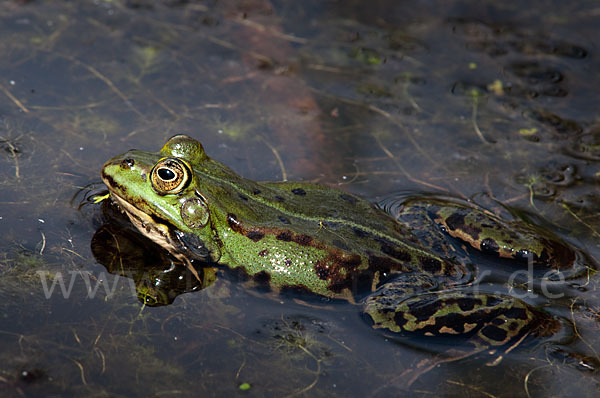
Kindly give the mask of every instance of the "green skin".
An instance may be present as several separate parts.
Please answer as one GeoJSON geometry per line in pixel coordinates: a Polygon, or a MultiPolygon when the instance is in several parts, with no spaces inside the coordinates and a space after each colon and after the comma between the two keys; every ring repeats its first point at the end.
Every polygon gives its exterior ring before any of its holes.
{"type": "Polygon", "coordinates": [[[558,320],[511,296],[471,293],[457,287],[472,277],[463,264],[432,252],[410,229],[426,231],[440,225],[449,235],[475,247],[502,257],[517,258],[531,253],[535,262],[549,269],[568,269],[576,256],[553,236],[540,236],[530,227],[511,224],[472,206],[438,199],[422,200],[407,204],[398,217],[410,219],[402,224],[374,205],[356,196],[316,184],[301,182],[256,182],[243,178],[224,165],[208,157],[199,142],[183,134],[170,139],[157,154],[133,150],[110,159],[102,168],[102,177],[112,196],[142,233],[165,248],[183,262],[195,259],[221,264],[245,274],[255,282],[275,290],[293,288],[332,298],[343,298],[354,302],[363,299],[364,311],[372,319],[373,327],[395,332],[408,332],[424,336],[463,335],[478,350],[514,342],[529,334],[549,335],[558,329],[558,320]],[[429,226],[416,220],[430,219],[429,226]]]}

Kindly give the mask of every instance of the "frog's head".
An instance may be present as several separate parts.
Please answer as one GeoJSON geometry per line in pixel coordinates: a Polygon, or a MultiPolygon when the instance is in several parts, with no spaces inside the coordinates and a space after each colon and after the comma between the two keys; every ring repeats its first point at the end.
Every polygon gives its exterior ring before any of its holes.
{"type": "Polygon", "coordinates": [[[190,250],[195,256],[217,261],[219,257],[218,247],[212,240],[209,224],[210,215],[206,201],[196,188],[197,184],[193,166],[210,160],[199,142],[185,135],[176,135],[169,140],[158,153],[131,150],[111,159],[104,164],[101,174],[103,180],[110,192],[111,196],[129,217],[134,225],[145,235],[174,254],[188,254],[190,250]]]}

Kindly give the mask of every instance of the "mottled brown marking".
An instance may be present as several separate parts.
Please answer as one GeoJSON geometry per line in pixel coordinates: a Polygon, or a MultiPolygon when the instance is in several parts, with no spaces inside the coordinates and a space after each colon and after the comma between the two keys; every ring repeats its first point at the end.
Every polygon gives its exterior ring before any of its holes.
{"type": "Polygon", "coordinates": [[[507,337],[507,332],[504,330],[496,326],[492,325],[488,325],[481,329],[481,333],[485,336],[492,340],[500,342],[504,342],[507,337]]]}
{"type": "Polygon", "coordinates": [[[423,270],[424,271],[433,275],[440,274],[442,270],[442,262],[439,260],[434,258],[428,257],[421,257],[420,256],[419,261],[423,270]]]}
{"type": "Polygon", "coordinates": [[[408,322],[406,318],[404,316],[404,312],[397,312],[394,316],[394,322],[398,327],[403,328],[406,323],[408,322]]]}
{"type": "Polygon", "coordinates": [[[410,314],[416,317],[416,322],[422,322],[430,319],[436,312],[442,308],[444,302],[437,297],[433,296],[423,296],[420,300],[408,303],[408,306],[410,314]]]}
{"type": "Polygon", "coordinates": [[[260,241],[265,235],[263,232],[256,230],[251,230],[246,233],[246,237],[247,237],[253,241],[256,242],[260,241]]]}
{"type": "Polygon", "coordinates": [[[330,251],[326,258],[315,263],[315,272],[319,278],[329,282],[328,289],[335,293],[339,293],[345,289],[352,289],[354,283],[358,283],[359,272],[356,269],[361,265],[362,261],[360,256],[356,254],[348,256],[339,251],[330,251]]]}
{"type": "Polygon", "coordinates": [[[293,236],[293,241],[298,244],[302,246],[308,246],[312,243],[313,239],[311,236],[304,234],[297,234],[293,236]]]}
{"type": "Polygon", "coordinates": [[[389,256],[399,260],[407,263],[411,262],[412,258],[410,253],[396,248],[386,241],[384,241],[381,246],[381,251],[389,256]]]}
{"type": "Polygon", "coordinates": [[[227,216],[227,221],[229,226],[234,232],[243,234],[244,233],[243,228],[241,224],[237,219],[236,215],[231,213],[230,212],[227,216]]]}
{"type": "Polygon", "coordinates": [[[528,319],[528,314],[525,308],[512,307],[505,312],[505,316],[511,319],[519,319],[524,320],[528,319]]]}
{"type": "Polygon", "coordinates": [[[326,262],[322,261],[323,260],[319,260],[315,262],[315,272],[319,279],[323,280],[327,280],[329,276],[329,267],[326,262]]]}
{"type": "Polygon", "coordinates": [[[479,240],[479,234],[483,231],[479,227],[469,224],[465,224],[465,216],[473,211],[469,209],[460,209],[445,219],[445,223],[447,227],[450,231],[456,231],[458,230],[470,236],[474,240],[479,240]]]}
{"type": "Polygon", "coordinates": [[[289,231],[282,231],[276,235],[276,239],[282,241],[288,242],[292,240],[292,233],[289,231]]]}
{"type": "Polygon", "coordinates": [[[400,271],[405,272],[409,270],[405,265],[389,257],[378,256],[371,254],[368,259],[369,270],[374,273],[377,272],[389,274],[392,271],[400,271]]]}
{"type": "Polygon", "coordinates": [[[474,309],[476,305],[478,306],[482,304],[482,300],[472,297],[464,297],[462,298],[458,298],[457,297],[456,302],[461,310],[464,311],[470,311],[474,309]]]}
{"type": "Polygon", "coordinates": [[[268,255],[269,253],[268,249],[265,249],[261,250],[258,254],[258,256],[264,257],[268,255]]]}

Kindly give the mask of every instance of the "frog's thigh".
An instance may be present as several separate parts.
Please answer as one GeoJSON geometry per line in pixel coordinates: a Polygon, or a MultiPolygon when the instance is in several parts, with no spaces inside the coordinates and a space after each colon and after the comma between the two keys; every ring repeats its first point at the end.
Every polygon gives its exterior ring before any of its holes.
{"type": "Polygon", "coordinates": [[[520,300],[509,296],[456,291],[422,293],[396,302],[388,298],[377,294],[368,298],[365,304],[365,313],[371,317],[374,328],[386,329],[393,332],[407,332],[422,336],[442,336],[449,337],[454,335],[465,338],[478,349],[503,345],[520,339],[531,333],[540,336],[552,334],[559,328],[558,321],[548,314],[538,310],[520,300]]]}

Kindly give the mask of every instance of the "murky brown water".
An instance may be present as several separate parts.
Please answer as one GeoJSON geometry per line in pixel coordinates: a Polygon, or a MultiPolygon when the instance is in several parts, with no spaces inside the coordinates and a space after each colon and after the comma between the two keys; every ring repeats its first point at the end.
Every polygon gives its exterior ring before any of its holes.
{"type": "MultiPolygon", "coordinates": [[[[600,71],[597,43],[600,9],[595,1],[537,1],[504,5],[491,1],[223,1],[96,1],[78,2],[0,1],[0,236],[0,393],[7,396],[255,395],[259,396],[392,395],[403,389],[396,376],[432,355],[388,340],[369,329],[353,307],[320,302],[313,309],[290,298],[276,301],[246,290],[234,281],[207,278],[207,288],[174,297],[171,306],[142,307],[130,279],[108,273],[96,251],[107,217],[88,198],[102,191],[98,170],[107,159],[130,148],[157,150],[174,133],[185,132],[202,141],[208,153],[248,177],[259,180],[303,179],[329,184],[375,200],[405,192],[436,192],[475,200],[499,210],[498,202],[557,233],[595,258],[600,254],[599,220],[600,128],[598,122],[600,71]],[[52,294],[46,293],[58,273],[66,280],[64,295],[57,284],[52,294]]],[[[598,395],[598,374],[589,368],[598,358],[599,331],[596,276],[575,280],[562,299],[541,303],[577,325],[575,340],[562,346],[541,345],[514,351],[497,364],[487,353],[440,366],[424,374],[411,388],[412,395],[511,396],[598,395]],[[560,349],[579,354],[564,362],[560,349]]],[[[135,235],[119,241],[132,247],[129,262],[167,261],[162,253],[143,248],[135,235]]],[[[128,226],[117,224],[112,236],[128,226]]],[[[105,241],[100,250],[111,254],[105,241]]]]}

